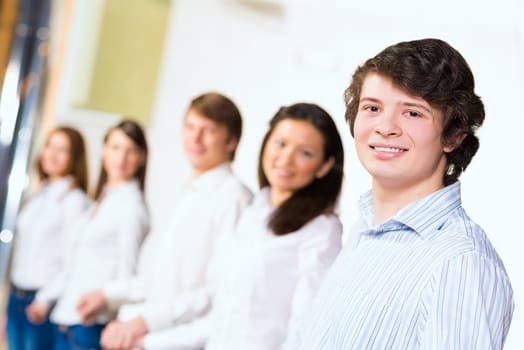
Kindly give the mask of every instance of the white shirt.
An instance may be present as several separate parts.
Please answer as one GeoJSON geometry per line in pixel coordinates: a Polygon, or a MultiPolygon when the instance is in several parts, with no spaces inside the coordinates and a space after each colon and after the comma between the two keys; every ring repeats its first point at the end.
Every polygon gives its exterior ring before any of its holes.
{"type": "Polygon", "coordinates": [[[141,315],[145,320],[150,331],[165,328],[177,323],[186,322],[202,314],[209,308],[213,277],[213,273],[207,270],[209,263],[215,253],[217,243],[224,237],[232,234],[242,211],[250,203],[252,195],[248,188],[241,183],[232,172],[230,164],[226,163],[209,171],[190,181],[187,185],[178,202],[174,207],[171,225],[168,229],[155,234],[140,258],[143,269],[136,280],[121,281],[105,289],[106,296],[110,301],[127,300],[134,302],[139,299],[142,292],[143,302],[122,305],[119,310],[119,319],[128,320],[141,315]]]}
{"type": "Polygon", "coordinates": [[[71,188],[72,177],[68,177],[52,182],[44,182],[42,188],[37,192],[30,196],[18,215],[15,240],[13,265],[11,275],[11,282],[19,288],[30,290],[39,289],[61,270],[64,262],[64,243],[70,231],[65,229],[71,227],[88,207],[89,199],[85,192],[77,188],[71,188]]]}
{"type": "Polygon", "coordinates": [[[322,280],[341,248],[342,225],[338,217],[322,215],[315,218],[295,232],[280,236],[274,235],[266,226],[272,211],[269,199],[269,189],[265,188],[256,197],[251,207],[246,210],[239,223],[237,231],[229,240],[225,241],[217,258],[217,263],[220,280],[210,314],[190,324],[179,326],[163,332],[153,333],[145,338],[145,349],[201,349],[207,343],[206,349],[251,350],[275,350],[284,342],[289,330],[297,325],[309,310],[311,303],[322,280]]]}
{"type": "MultiPolygon", "coordinates": [[[[58,298],[57,303],[51,314],[51,320],[58,324],[72,325],[81,323],[81,319],[76,309],[79,298],[84,293],[102,288],[112,280],[126,278],[136,273],[136,263],[139,249],[142,242],[149,229],[149,215],[143,199],[143,195],[136,180],[132,180],[112,188],[108,188],[107,192],[101,202],[93,205],[75,227],[75,237],[70,243],[68,263],[65,270],[37,294],[37,299],[44,302],[49,302],[58,298]]],[[[115,314],[104,308],[95,317],[95,323],[104,324],[113,318],[115,314]]]]}

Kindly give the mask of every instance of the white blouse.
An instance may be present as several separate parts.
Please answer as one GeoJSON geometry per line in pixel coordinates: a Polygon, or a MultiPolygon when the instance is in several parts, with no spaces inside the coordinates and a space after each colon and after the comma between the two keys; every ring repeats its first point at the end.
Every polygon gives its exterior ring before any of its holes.
{"type": "MultiPolygon", "coordinates": [[[[149,215],[137,180],[132,180],[126,183],[108,189],[102,201],[93,205],[75,227],[74,239],[70,242],[66,269],[37,294],[37,299],[48,303],[57,299],[57,303],[51,314],[51,320],[58,324],[72,325],[81,323],[80,315],[75,311],[80,296],[87,292],[102,288],[113,280],[133,276],[135,272],[138,252],[145,236],[149,230],[149,215]]],[[[95,323],[103,324],[114,318],[114,313],[104,308],[95,317],[95,323]]]]}
{"type": "Polygon", "coordinates": [[[315,294],[325,274],[341,249],[342,225],[337,216],[320,215],[295,232],[281,236],[275,236],[267,227],[268,219],[273,211],[269,201],[269,189],[265,188],[257,195],[252,205],[244,212],[235,235],[225,242],[217,259],[217,268],[220,274],[219,282],[211,311],[209,315],[190,324],[179,326],[163,332],[154,333],[145,338],[145,349],[173,349],[200,348],[206,345],[206,349],[250,350],[277,349],[284,342],[289,330],[302,320],[309,309],[315,294]]]}
{"type": "Polygon", "coordinates": [[[79,218],[89,205],[89,199],[85,192],[77,188],[71,188],[72,177],[68,177],[52,182],[44,182],[42,188],[37,192],[31,195],[19,213],[17,221],[11,276],[11,281],[16,287],[29,290],[38,290],[62,269],[64,256],[64,245],[70,232],[67,228],[71,227],[79,218]]]}
{"type": "Polygon", "coordinates": [[[209,309],[213,277],[213,273],[208,268],[215,253],[217,244],[225,237],[233,233],[242,212],[252,200],[252,192],[234,175],[229,162],[210,170],[191,180],[185,187],[178,201],[173,207],[173,214],[170,227],[152,235],[147,247],[140,256],[140,272],[137,284],[131,281],[114,284],[104,290],[109,301],[128,301],[119,308],[118,319],[127,320],[140,316],[144,317],[150,331],[167,328],[178,322],[185,322],[201,315],[209,309]],[[141,293],[142,302],[137,302],[141,293]],[[144,291],[140,293],[140,282],[144,291]]]}

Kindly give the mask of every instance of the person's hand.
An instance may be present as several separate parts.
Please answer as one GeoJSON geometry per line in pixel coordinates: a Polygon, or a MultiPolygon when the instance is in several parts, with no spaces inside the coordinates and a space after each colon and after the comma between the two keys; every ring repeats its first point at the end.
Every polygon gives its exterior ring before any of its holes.
{"type": "Polygon", "coordinates": [[[42,324],[46,319],[49,309],[49,305],[46,304],[38,301],[36,299],[28,306],[27,306],[25,310],[27,317],[31,323],[36,324],[42,324]]]}
{"type": "Polygon", "coordinates": [[[83,323],[87,324],[91,322],[93,317],[96,312],[106,305],[106,300],[105,295],[102,290],[94,290],[96,291],[89,292],[82,295],[79,300],[76,307],[77,311],[81,317],[83,323]]]}
{"type": "Polygon", "coordinates": [[[132,349],[135,350],[144,350],[144,343],[145,335],[137,338],[136,340],[132,345],[132,349]]]}
{"type": "Polygon", "coordinates": [[[144,319],[140,316],[127,322],[115,321],[110,322],[103,330],[100,343],[105,350],[124,350],[131,349],[139,342],[141,338],[147,334],[147,326],[144,319]]]}

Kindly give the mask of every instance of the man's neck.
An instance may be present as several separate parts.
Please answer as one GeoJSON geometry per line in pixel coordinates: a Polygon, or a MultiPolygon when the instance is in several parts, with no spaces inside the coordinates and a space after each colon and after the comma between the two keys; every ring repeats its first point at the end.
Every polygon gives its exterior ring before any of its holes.
{"type": "Polygon", "coordinates": [[[203,175],[213,171],[217,169],[218,168],[230,163],[229,161],[225,161],[221,163],[219,163],[209,168],[203,169],[193,168],[192,171],[192,178],[195,179],[203,175]]]}
{"type": "Polygon", "coordinates": [[[419,199],[427,196],[439,190],[444,187],[442,183],[433,184],[429,185],[424,183],[424,184],[411,185],[406,187],[386,187],[374,182],[372,188],[374,215],[374,225],[378,225],[381,224],[392,217],[399,211],[411,203],[419,199]]]}

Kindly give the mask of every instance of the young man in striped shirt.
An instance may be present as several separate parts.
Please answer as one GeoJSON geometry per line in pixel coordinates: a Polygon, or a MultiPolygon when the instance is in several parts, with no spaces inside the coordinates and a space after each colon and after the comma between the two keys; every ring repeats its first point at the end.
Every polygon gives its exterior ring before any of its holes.
{"type": "Polygon", "coordinates": [[[359,238],[354,247],[342,251],[326,279],[308,320],[290,336],[284,349],[502,349],[510,325],[514,306],[512,287],[502,262],[482,229],[467,216],[461,205],[459,176],[469,163],[479,147],[476,129],[482,124],[485,114],[483,104],[474,91],[474,78],[468,65],[460,53],[443,41],[434,38],[393,44],[358,67],[345,93],[346,115],[360,161],[372,177],[372,189],[359,200],[361,216],[353,231],[359,238]]]}

